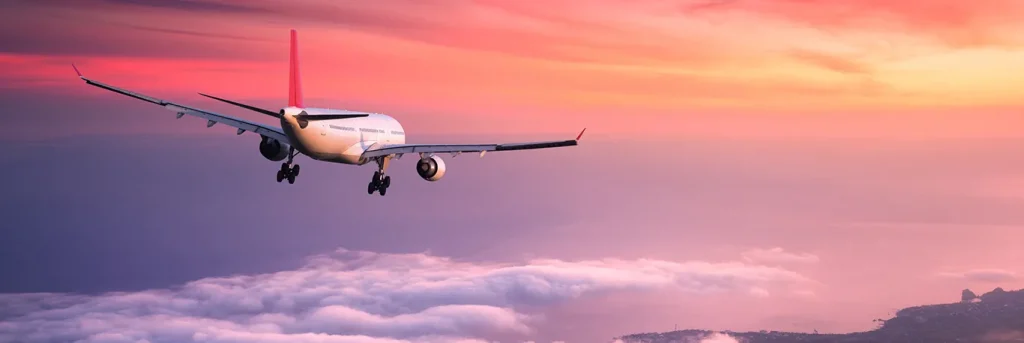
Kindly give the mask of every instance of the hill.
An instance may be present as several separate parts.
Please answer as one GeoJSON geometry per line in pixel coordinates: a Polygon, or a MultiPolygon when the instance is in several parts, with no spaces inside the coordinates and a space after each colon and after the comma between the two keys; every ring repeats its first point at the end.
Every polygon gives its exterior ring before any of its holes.
{"type": "MultiPolygon", "coordinates": [[[[889,342],[893,343],[912,342],[1024,342],[1024,290],[1008,291],[998,288],[979,297],[969,290],[965,290],[959,303],[918,306],[901,309],[893,318],[881,321],[881,327],[871,331],[842,334],[797,333],[769,331],[753,332],[722,332],[737,341],[743,343],[787,343],[791,342],[814,343],[839,342],[846,343],[889,342]]],[[[715,332],[704,330],[681,330],[672,332],[634,334],[616,338],[625,343],[697,343],[702,341],[720,343],[732,341],[714,337],[715,332]]]]}

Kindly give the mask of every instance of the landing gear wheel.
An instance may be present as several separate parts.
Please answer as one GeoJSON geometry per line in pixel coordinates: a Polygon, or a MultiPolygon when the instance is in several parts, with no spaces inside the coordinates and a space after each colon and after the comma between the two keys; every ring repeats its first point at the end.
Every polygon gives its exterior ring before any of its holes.
{"type": "Polygon", "coordinates": [[[294,184],[296,178],[299,174],[300,169],[299,165],[291,165],[288,163],[282,163],[281,168],[277,174],[277,182],[281,182],[282,180],[287,179],[290,184],[294,184]]]}
{"type": "Polygon", "coordinates": [[[390,185],[390,176],[386,176],[380,181],[379,182],[379,192],[382,197],[386,194],[387,190],[390,185]]]}
{"type": "Polygon", "coordinates": [[[277,174],[277,181],[280,182],[285,179],[287,179],[289,184],[294,184],[296,177],[299,175],[300,169],[299,165],[293,163],[293,159],[297,154],[294,147],[289,147],[288,156],[287,160],[281,164],[281,167],[277,174]]]}
{"type": "Polygon", "coordinates": [[[368,193],[372,195],[374,191],[379,191],[381,197],[385,195],[390,184],[390,177],[385,174],[391,157],[384,156],[386,157],[380,157],[375,159],[378,165],[378,169],[375,171],[368,187],[368,193]]]}

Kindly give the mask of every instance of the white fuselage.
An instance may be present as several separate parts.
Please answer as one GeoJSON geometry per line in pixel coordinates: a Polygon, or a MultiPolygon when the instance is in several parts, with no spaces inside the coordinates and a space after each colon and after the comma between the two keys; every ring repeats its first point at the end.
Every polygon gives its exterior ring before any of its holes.
{"type": "Polygon", "coordinates": [[[282,128],[295,148],[303,154],[317,160],[347,164],[361,165],[370,161],[361,157],[364,151],[378,145],[405,144],[405,130],[397,120],[389,116],[381,114],[370,114],[366,117],[310,121],[303,129],[295,116],[304,111],[308,114],[339,113],[338,110],[310,108],[301,108],[289,107],[284,110],[285,114],[281,119],[282,128]]]}

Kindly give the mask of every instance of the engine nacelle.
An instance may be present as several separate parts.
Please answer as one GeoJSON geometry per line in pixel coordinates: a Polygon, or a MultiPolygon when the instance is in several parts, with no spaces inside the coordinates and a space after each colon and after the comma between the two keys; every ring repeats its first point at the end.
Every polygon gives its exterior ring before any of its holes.
{"type": "Polygon", "coordinates": [[[416,166],[417,172],[422,179],[429,181],[436,181],[442,178],[445,173],[445,165],[443,160],[439,157],[435,155],[424,158],[422,158],[418,161],[416,166]]]}
{"type": "Polygon", "coordinates": [[[267,159],[273,161],[280,161],[286,158],[289,152],[289,146],[278,141],[267,137],[264,137],[260,143],[259,148],[260,154],[267,159]]]}

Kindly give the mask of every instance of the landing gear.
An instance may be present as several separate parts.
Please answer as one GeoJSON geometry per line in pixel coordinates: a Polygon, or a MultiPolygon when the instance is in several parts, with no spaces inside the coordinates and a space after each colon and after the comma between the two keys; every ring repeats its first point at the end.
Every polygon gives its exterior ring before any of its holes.
{"type": "Polygon", "coordinates": [[[382,196],[386,195],[387,190],[390,185],[390,176],[383,176],[382,178],[380,173],[376,171],[374,177],[371,181],[368,186],[368,194],[372,194],[376,191],[379,191],[379,194],[382,196]]]}
{"type": "Polygon", "coordinates": [[[386,195],[387,190],[390,185],[390,176],[385,175],[385,172],[390,161],[390,157],[386,156],[377,159],[378,166],[378,170],[374,173],[373,177],[368,185],[368,194],[372,194],[377,190],[381,196],[386,195]]]}
{"type": "Polygon", "coordinates": [[[281,168],[277,173],[277,182],[281,182],[282,180],[287,179],[289,184],[294,184],[296,178],[299,174],[300,166],[296,164],[297,165],[291,165],[290,167],[288,163],[282,163],[281,168]]]}
{"type": "Polygon", "coordinates": [[[292,166],[293,159],[297,154],[294,148],[289,148],[289,156],[287,162],[281,164],[281,169],[277,172],[276,181],[280,182],[287,178],[289,184],[294,184],[296,178],[299,174],[300,170],[300,166],[296,164],[292,166]]]}

